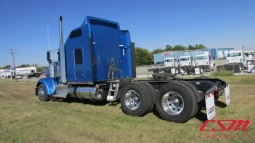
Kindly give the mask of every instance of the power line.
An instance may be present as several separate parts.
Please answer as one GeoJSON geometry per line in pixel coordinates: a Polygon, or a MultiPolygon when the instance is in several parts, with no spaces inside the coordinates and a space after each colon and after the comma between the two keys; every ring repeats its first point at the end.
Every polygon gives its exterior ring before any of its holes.
{"type": "Polygon", "coordinates": [[[17,82],[16,75],[16,68],[15,64],[14,55],[16,52],[15,53],[16,49],[11,49],[13,48],[7,50],[11,52],[10,53],[12,56],[13,63],[14,73],[14,77],[17,82]]]}

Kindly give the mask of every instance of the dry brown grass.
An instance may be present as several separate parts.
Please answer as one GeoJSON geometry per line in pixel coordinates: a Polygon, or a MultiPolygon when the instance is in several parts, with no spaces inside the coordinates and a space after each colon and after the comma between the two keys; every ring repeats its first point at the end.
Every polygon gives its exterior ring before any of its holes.
{"type": "MultiPolygon", "coordinates": [[[[20,82],[0,80],[0,142],[6,143],[11,142],[25,143],[34,142],[38,143],[43,142],[61,142],[65,143],[86,142],[109,142],[113,143],[130,142],[148,143],[157,142],[169,143],[176,142],[194,142],[198,143],[207,142],[251,142],[255,140],[255,114],[255,84],[231,84],[231,105],[225,108],[217,106],[217,114],[216,119],[248,119],[252,121],[248,127],[250,138],[218,139],[206,138],[204,133],[201,133],[199,129],[203,122],[204,113],[200,113],[194,118],[183,124],[171,123],[160,119],[152,113],[140,118],[127,116],[121,110],[119,104],[115,106],[109,106],[112,104],[100,105],[88,101],[84,103],[74,100],[69,101],[47,102],[48,103],[39,102],[38,98],[34,95],[34,90],[35,82],[20,82]],[[203,135],[203,138],[199,138],[199,135],[203,135]]],[[[239,131],[234,135],[242,135],[243,133],[239,131]]],[[[224,102],[223,97],[219,100],[224,102]]]]}

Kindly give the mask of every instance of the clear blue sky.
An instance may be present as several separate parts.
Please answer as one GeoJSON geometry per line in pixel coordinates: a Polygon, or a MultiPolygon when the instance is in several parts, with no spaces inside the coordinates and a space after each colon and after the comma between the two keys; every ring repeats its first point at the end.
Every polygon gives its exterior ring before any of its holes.
{"type": "Polygon", "coordinates": [[[191,44],[192,45],[201,43],[210,48],[230,47],[237,48],[242,47],[244,44],[246,48],[255,48],[255,0],[157,0],[159,1],[151,0],[74,0],[70,1],[64,0],[0,0],[0,20],[1,24],[0,29],[0,66],[13,63],[10,55],[6,49],[12,48],[17,49],[15,56],[16,65],[37,63],[40,65],[47,65],[46,58],[46,52],[48,48],[47,31],[47,26],[49,26],[50,34],[51,48],[58,48],[58,19],[61,14],[63,17],[64,41],[72,29],[81,25],[86,15],[109,19],[120,23],[121,29],[126,29],[130,31],[132,41],[136,42],[136,46],[146,48],[151,51],[153,47],[158,48],[164,48],[166,44],[174,45],[178,44],[185,45],[191,44]]]}

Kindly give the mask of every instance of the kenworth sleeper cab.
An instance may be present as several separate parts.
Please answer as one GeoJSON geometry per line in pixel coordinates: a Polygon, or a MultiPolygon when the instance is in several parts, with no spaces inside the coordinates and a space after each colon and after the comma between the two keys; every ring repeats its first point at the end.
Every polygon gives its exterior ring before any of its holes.
{"type": "Polygon", "coordinates": [[[216,113],[215,101],[225,92],[226,102],[228,106],[230,99],[229,84],[219,79],[213,78],[205,78],[203,77],[191,79],[182,79],[170,74],[158,73],[153,74],[153,78],[146,80],[136,80],[136,69],[134,57],[135,53],[135,46],[130,37],[129,30],[121,30],[119,23],[112,21],[95,17],[87,16],[82,24],[71,31],[65,42],[63,41],[62,28],[62,17],[60,17],[60,38],[58,52],[58,60],[54,62],[51,58],[51,52],[47,50],[47,58],[49,65],[47,69],[47,77],[39,79],[35,86],[35,93],[38,97],[40,101],[54,101],[59,99],[72,98],[77,98],[81,100],[88,99],[98,102],[120,102],[122,111],[126,114],[132,116],[143,116],[148,113],[156,110],[162,118],[168,121],[184,123],[194,116],[200,110],[205,109],[207,112],[207,119],[209,120],[215,117],[216,113]]]}

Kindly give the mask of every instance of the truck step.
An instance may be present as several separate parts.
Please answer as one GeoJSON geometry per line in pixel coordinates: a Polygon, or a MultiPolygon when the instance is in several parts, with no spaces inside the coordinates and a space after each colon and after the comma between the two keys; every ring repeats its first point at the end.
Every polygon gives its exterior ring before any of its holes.
{"type": "Polygon", "coordinates": [[[68,94],[68,86],[60,84],[61,85],[57,85],[56,88],[56,93],[53,95],[51,96],[61,98],[66,98],[66,97],[68,94]]]}
{"type": "Polygon", "coordinates": [[[110,86],[107,97],[107,101],[116,101],[119,89],[119,83],[111,83],[110,86]],[[117,84],[116,85],[115,89],[113,89],[113,84],[117,84]]]}
{"type": "Polygon", "coordinates": [[[66,98],[66,97],[68,93],[69,92],[64,92],[60,91],[55,94],[51,96],[61,98],[66,98]]]}

